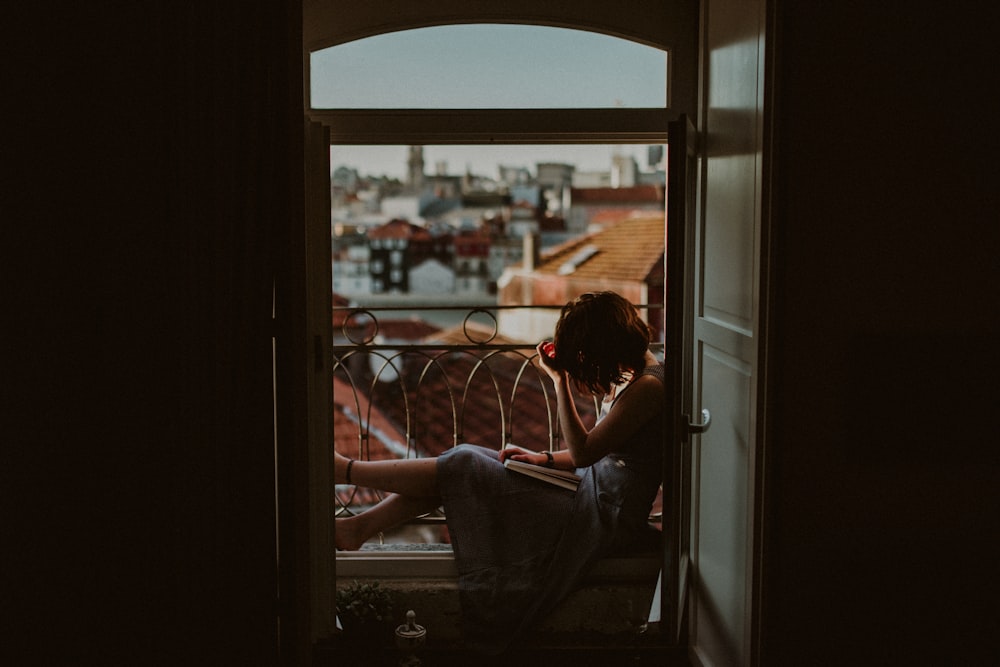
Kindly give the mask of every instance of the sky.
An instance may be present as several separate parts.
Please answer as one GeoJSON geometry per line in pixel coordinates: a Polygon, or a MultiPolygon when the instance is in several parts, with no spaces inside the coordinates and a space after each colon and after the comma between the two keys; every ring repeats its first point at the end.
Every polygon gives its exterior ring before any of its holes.
{"type": "MultiPolygon", "coordinates": [[[[310,61],[311,100],[314,108],[569,108],[660,107],[666,100],[666,52],[626,40],[588,32],[539,26],[486,24],[439,26],[384,34],[313,52],[310,61]]],[[[548,146],[429,146],[424,149],[425,172],[434,173],[439,160],[447,163],[447,173],[462,173],[468,168],[478,174],[495,177],[498,164],[534,168],[537,162],[552,161],[573,164],[581,171],[609,170],[613,153],[633,153],[642,169],[646,167],[646,146],[548,146]]],[[[356,167],[362,174],[405,176],[407,147],[340,146],[331,150],[331,169],[341,165],[356,167]]]]}

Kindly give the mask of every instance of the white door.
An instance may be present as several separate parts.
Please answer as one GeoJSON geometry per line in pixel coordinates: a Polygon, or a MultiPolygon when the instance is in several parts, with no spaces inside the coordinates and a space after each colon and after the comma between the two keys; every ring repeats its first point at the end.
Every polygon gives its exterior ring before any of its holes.
{"type": "Polygon", "coordinates": [[[695,414],[705,407],[711,411],[711,428],[691,441],[693,477],[691,526],[690,629],[689,639],[692,654],[702,665],[739,665],[754,664],[753,611],[757,601],[753,586],[757,567],[754,510],[757,485],[756,392],[762,331],[759,322],[760,253],[763,56],[763,3],[724,1],[710,5],[702,23],[706,52],[703,87],[704,108],[700,125],[700,203],[694,237],[693,295],[693,391],[695,414]]]}

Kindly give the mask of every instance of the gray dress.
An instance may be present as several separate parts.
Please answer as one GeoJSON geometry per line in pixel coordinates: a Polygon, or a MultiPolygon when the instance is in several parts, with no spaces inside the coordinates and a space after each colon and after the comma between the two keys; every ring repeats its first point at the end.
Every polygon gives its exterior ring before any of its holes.
{"type": "MultiPolygon", "coordinates": [[[[506,470],[498,460],[497,450],[466,444],[453,448],[438,458],[438,477],[459,575],[458,583],[462,610],[462,631],[469,646],[495,655],[531,628],[577,585],[594,561],[616,552],[652,548],[658,533],[648,526],[648,515],[660,485],[662,466],[662,414],[652,415],[627,446],[576,472],[583,477],[576,493],[506,470]]],[[[664,382],[664,367],[659,364],[647,367],[642,375],[652,375],[664,382]]]]}

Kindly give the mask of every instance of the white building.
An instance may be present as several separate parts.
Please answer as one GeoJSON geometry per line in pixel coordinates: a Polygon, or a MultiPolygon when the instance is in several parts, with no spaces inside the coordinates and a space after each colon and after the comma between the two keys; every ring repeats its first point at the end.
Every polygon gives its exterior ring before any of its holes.
{"type": "Polygon", "coordinates": [[[367,244],[355,244],[343,249],[334,259],[332,263],[332,288],[334,292],[347,296],[367,295],[371,293],[371,276],[369,268],[370,258],[370,251],[367,244]]]}
{"type": "Polygon", "coordinates": [[[400,219],[407,220],[416,224],[422,224],[420,213],[421,206],[420,197],[415,195],[402,195],[396,196],[384,197],[381,201],[380,206],[383,217],[387,219],[400,219]]]}
{"type": "Polygon", "coordinates": [[[410,270],[409,279],[409,292],[417,294],[452,294],[455,289],[455,271],[436,259],[431,258],[424,261],[410,270]]]}

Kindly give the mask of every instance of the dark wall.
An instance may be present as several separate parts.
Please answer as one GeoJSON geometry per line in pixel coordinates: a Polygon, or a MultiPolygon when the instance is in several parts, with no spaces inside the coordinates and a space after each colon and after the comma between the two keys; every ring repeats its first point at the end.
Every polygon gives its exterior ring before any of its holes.
{"type": "Polygon", "coordinates": [[[998,235],[997,141],[984,84],[995,59],[986,47],[995,29],[982,18],[927,4],[778,2],[775,11],[772,237],[774,251],[767,466],[763,616],[764,664],[971,664],[988,655],[997,627],[995,582],[998,462],[996,413],[1000,286],[997,273],[998,235]]]}
{"type": "Polygon", "coordinates": [[[297,150],[301,140],[301,84],[288,74],[298,65],[300,19],[293,3],[47,3],[6,9],[1,38],[4,52],[3,185],[4,400],[2,485],[5,502],[3,613],[5,664],[274,664],[277,650],[271,349],[272,280],[287,251],[297,150]]]}
{"type": "MultiPolygon", "coordinates": [[[[8,664],[269,664],[275,660],[275,588],[270,351],[271,276],[285,265],[300,129],[296,3],[109,3],[92,8],[64,2],[7,7],[0,28],[4,70],[2,211],[4,339],[2,492],[4,501],[3,661],[8,664]]],[[[782,2],[776,5],[773,198],[773,351],[770,359],[763,614],[764,664],[957,663],[982,655],[997,629],[994,601],[997,454],[994,412],[997,322],[996,137],[985,100],[993,59],[986,47],[996,30],[983,19],[913,6],[782,2]]]]}

